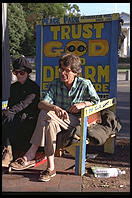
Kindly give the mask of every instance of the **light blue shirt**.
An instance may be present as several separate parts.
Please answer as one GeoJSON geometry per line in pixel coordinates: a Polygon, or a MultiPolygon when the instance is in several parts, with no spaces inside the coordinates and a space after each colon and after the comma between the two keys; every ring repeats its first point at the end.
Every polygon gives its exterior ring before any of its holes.
{"type": "Polygon", "coordinates": [[[50,83],[49,84],[49,88],[44,97],[43,100],[51,104],[57,105],[68,112],[71,106],[77,103],[80,103],[85,101],[89,101],[93,103],[93,104],[97,104],[100,100],[99,96],[98,96],[96,91],[93,85],[89,79],[87,79],[80,77],[76,77],[70,90],[69,91],[59,77],[59,79],[56,79],[50,83]]]}

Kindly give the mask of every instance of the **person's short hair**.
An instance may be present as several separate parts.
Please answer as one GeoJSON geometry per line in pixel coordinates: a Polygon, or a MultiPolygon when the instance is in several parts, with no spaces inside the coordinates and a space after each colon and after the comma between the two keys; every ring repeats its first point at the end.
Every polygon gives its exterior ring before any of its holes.
{"type": "Polygon", "coordinates": [[[81,72],[81,61],[79,57],[75,55],[71,54],[65,54],[61,56],[59,60],[59,66],[60,68],[63,64],[64,67],[70,67],[72,71],[78,74],[78,76],[81,72]]]}
{"type": "Polygon", "coordinates": [[[30,63],[29,62],[25,57],[22,56],[14,60],[12,64],[13,68],[13,71],[17,69],[24,70],[28,73],[28,74],[32,72],[32,67],[30,63]]]}

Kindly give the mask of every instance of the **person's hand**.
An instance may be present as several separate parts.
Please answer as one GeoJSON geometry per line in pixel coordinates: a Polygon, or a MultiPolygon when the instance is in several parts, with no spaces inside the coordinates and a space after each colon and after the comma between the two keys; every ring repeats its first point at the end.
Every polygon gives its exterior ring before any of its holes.
{"type": "Polygon", "coordinates": [[[77,113],[82,109],[86,107],[90,106],[93,104],[89,101],[85,101],[85,102],[78,103],[71,106],[69,110],[70,113],[77,113]]]}
{"type": "Polygon", "coordinates": [[[78,113],[81,109],[85,108],[85,103],[79,103],[72,105],[69,110],[70,113],[78,113]]]}
{"type": "Polygon", "coordinates": [[[64,120],[67,119],[69,119],[69,117],[68,113],[64,110],[57,106],[55,106],[54,109],[55,112],[58,117],[64,120]]]}
{"type": "Polygon", "coordinates": [[[3,118],[9,120],[7,121],[12,121],[14,119],[15,113],[11,111],[8,109],[2,111],[2,116],[3,118]]]}
{"type": "Polygon", "coordinates": [[[9,111],[9,107],[6,107],[6,109],[3,109],[2,112],[2,118],[6,113],[8,109],[9,111]]]}

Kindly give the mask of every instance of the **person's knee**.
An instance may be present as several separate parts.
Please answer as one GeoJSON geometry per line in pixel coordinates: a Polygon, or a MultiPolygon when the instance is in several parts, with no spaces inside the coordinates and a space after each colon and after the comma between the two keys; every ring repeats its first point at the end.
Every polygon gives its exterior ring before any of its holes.
{"type": "Polygon", "coordinates": [[[49,129],[51,133],[55,133],[56,134],[61,131],[60,125],[54,120],[52,119],[48,120],[47,119],[47,124],[49,129]]]}

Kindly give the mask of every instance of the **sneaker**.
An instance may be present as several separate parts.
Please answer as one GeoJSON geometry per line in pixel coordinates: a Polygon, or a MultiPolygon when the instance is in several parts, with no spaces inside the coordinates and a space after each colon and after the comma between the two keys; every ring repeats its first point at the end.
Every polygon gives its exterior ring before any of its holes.
{"type": "Polygon", "coordinates": [[[36,164],[35,160],[27,161],[25,161],[25,159],[21,157],[21,158],[16,159],[15,161],[10,164],[10,167],[15,170],[24,170],[28,168],[32,167],[36,164]]]}
{"type": "Polygon", "coordinates": [[[9,167],[9,165],[13,159],[13,158],[12,154],[8,148],[4,148],[2,155],[2,167],[9,167]]]}
{"type": "Polygon", "coordinates": [[[46,182],[52,180],[50,179],[56,175],[56,170],[55,169],[52,171],[48,169],[46,169],[46,170],[41,172],[40,175],[40,176],[39,180],[42,181],[46,182]]]}

